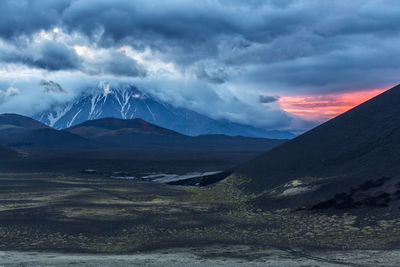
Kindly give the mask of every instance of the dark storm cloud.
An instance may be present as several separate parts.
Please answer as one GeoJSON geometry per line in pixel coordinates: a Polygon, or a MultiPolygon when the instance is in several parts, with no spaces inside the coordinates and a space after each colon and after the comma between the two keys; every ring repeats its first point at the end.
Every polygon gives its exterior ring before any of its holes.
{"type": "Polygon", "coordinates": [[[264,104],[271,103],[275,102],[279,100],[279,96],[270,96],[260,95],[259,98],[259,102],[264,104]]]}
{"type": "Polygon", "coordinates": [[[221,84],[225,82],[227,78],[227,74],[223,68],[217,68],[211,69],[213,68],[208,68],[205,66],[198,66],[198,67],[195,73],[198,79],[203,80],[207,82],[217,84],[221,84]]]}
{"type": "Polygon", "coordinates": [[[35,67],[52,71],[63,70],[75,69],[79,67],[80,60],[74,50],[62,44],[58,44],[54,42],[45,42],[40,46],[38,59],[37,57],[36,59],[34,54],[32,58],[26,59],[27,63],[35,67]]]}
{"type": "Polygon", "coordinates": [[[25,35],[29,36],[33,33],[42,30],[50,29],[60,23],[60,16],[65,9],[71,4],[71,0],[56,0],[58,1],[50,0],[2,0],[0,3],[0,10],[1,14],[0,19],[0,36],[4,38],[15,38],[21,35],[25,35]]]}
{"type": "Polygon", "coordinates": [[[118,0],[114,1],[98,1],[94,7],[91,1],[76,1],[63,12],[63,21],[69,30],[78,30],[90,36],[96,34],[100,28],[103,32],[104,41],[119,41],[134,38],[139,40],[143,38],[163,37],[166,40],[179,43],[183,40],[200,41],[204,41],[213,36],[217,32],[235,31],[236,25],[221,12],[221,10],[215,9],[215,5],[208,3],[204,4],[191,1],[130,1],[125,1],[118,0]]]}
{"type": "Polygon", "coordinates": [[[45,93],[60,93],[67,94],[70,93],[59,84],[53,81],[49,80],[42,80],[39,82],[39,86],[43,87],[45,93]]]}
{"type": "MultiPolygon", "coordinates": [[[[328,84],[344,89],[349,81],[355,86],[354,79],[366,76],[380,84],[394,82],[395,76],[390,70],[387,77],[382,77],[387,69],[400,68],[399,58],[400,50],[400,9],[394,0],[370,1],[355,0],[350,2],[334,1],[302,1],[298,0],[276,1],[136,1],[119,0],[111,1],[100,0],[95,2],[87,0],[75,1],[69,0],[57,1],[43,0],[9,1],[0,1],[0,9],[3,14],[0,18],[0,36],[6,39],[16,40],[21,36],[29,36],[41,30],[50,30],[54,27],[60,27],[71,34],[75,32],[81,33],[99,46],[108,47],[127,45],[139,50],[149,47],[160,52],[160,57],[165,60],[174,62],[184,69],[203,60],[214,60],[221,71],[213,72],[205,68],[194,68],[196,78],[209,82],[219,84],[224,83],[233,74],[226,70],[228,65],[247,69],[244,74],[236,78],[287,85],[316,86],[328,84]]],[[[24,63],[37,66],[48,70],[79,69],[79,64],[74,63],[73,53],[54,47],[49,47],[42,53],[43,57],[33,61],[28,58],[24,63]]],[[[145,71],[129,60],[119,55],[121,64],[116,60],[98,69],[98,73],[109,73],[117,75],[141,76],[145,71]]]]}
{"type": "MultiPolygon", "coordinates": [[[[251,99],[251,108],[261,109],[260,114],[272,105],[260,105],[274,100],[267,96],[316,95],[375,88],[387,88],[399,82],[400,60],[400,6],[396,0],[356,0],[350,1],[320,0],[207,0],[203,1],[177,0],[164,1],[160,0],[97,0],[2,0],[0,4],[0,65],[18,64],[50,73],[66,72],[102,78],[143,77],[154,87],[165,87],[166,82],[161,74],[172,73],[170,83],[180,90],[190,92],[190,98],[201,99],[204,91],[212,91],[211,95],[224,95],[234,92],[242,99],[251,99]],[[63,33],[56,37],[38,37],[42,32],[51,33],[56,29],[63,33]],[[123,53],[121,47],[127,47],[137,54],[123,53]],[[76,46],[88,48],[82,52],[76,46]],[[207,84],[209,89],[205,90],[202,84],[207,84]]],[[[226,117],[233,117],[237,104],[231,100],[226,106],[226,117]]],[[[268,119],[290,124],[289,118],[278,114],[268,119]]],[[[198,110],[207,110],[205,102],[198,105],[198,110]]],[[[262,121],[264,116],[258,115],[257,120],[262,121]]]]}
{"type": "Polygon", "coordinates": [[[12,48],[6,47],[2,49],[0,44],[0,62],[9,63],[23,64],[30,67],[50,71],[57,71],[64,70],[79,71],[91,75],[107,75],[135,77],[140,76],[145,76],[146,72],[135,60],[119,52],[107,51],[96,57],[79,57],[74,49],[64,44],[53,41],[44,41],[37,44],[20,44],[12,48]]]}
{"type": "Polygon", "coordinates": [[[0,61],[7,63],[18,63],[27,65],[31,67],[50,71],[69,70],[73,70],[79,68],[80,64],[80,59],[74,50],[64,44],[51,41],[44,41],[40,43],[30,46],[28,46],[21,44],[8,50],[3,50],[0,54],[0,61]]]}
{"type": "Polygon", "coordinates": [[[117,76],[126,76],[130,77],[145,76],[146,74],[145,70],[133,59],[127,56],[122,53],[116,52],[110,52],[112,53],[107,53],[99,58],[90,60],[87,60],[83,63],[82,70],[86,73],[94,75],[111,74],[117,76]]]}

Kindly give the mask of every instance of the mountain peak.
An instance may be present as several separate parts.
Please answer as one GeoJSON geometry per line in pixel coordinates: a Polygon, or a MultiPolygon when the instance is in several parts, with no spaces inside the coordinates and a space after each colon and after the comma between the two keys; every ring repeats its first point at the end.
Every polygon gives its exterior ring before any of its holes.
{"type": "Polygon", "coordinates": [[[109,94],[113,92],[112,91],[110,88],[110,84],[106,83],[102,81],[100,81],[98,87],[102,89],[103,89],[103,94],[105,97],[109,94]]]}
{"type": "Polygon", "coordinates": [[[111,84],[104,81],[100,81],[97,86],[97,87],[88,88],[81,96],[96,96],[106,98],[109,96],[116,95],[129,95],[130,97],[137,98],[148,98],[149,96],[145,93],[137,88],[136,86],[129,84],[125,84],[111,85],[111,84]]]}
{"type": "Polygon", "coordinates": [[[239,135],[251,137],[279,138],[283,139],[292,138],[292,134],[288,132],[270,131],[248,125],[245,125],[225,120],[216,120],[186,108],[176,107],[153,96],[146,94],[133,85],[127,85],[113,86],[104,82],[100,82],[97,87],[90,88],[72,101],[34,115],[34,118],[57,129],[61,129],[68,128],[88,120],[94,120],[104,118],[133,119],[140,118],[150,123],[187,135],[193,136],[207,134],[223,134],[233,136],[239,135]]]}

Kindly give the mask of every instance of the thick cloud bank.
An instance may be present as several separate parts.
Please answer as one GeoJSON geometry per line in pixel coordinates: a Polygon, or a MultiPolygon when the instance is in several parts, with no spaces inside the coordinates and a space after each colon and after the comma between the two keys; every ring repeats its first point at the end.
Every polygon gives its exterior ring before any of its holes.
{"type": "Polygon", "coordinates": [[[201,112],[233,120],[276,129],[303,129],[311,125],[281,110],[280,99],[285,96],[337,94],[347,92],[389,87],[399,82],[400,58],[400,6],[396,0],[310,1],[292,0],[242,1],[222,0],[186,1],[102,0],[94,2],[89,0],[2,0],[0,4],[0,112],[18,111],[17,99],[32,104],[20,111],[30,113],[54,102],[66,100],[91,82],[97,84],[98,80],[132,82],[178,105],[192,107],[201,112]],[[39,84],[41,80],[53,82],[59,86],[39,84]],[[19,93],[15,95],[8,92],[9,88],[16,88],[19,93]]]}

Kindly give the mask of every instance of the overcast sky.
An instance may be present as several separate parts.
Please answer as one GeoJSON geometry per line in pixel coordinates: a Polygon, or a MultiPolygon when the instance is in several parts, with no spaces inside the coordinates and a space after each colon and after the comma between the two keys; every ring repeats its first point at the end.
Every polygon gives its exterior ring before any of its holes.
{"type": "Polygon", "coordinates": [[[156,0],[108,0],[91,1],[87,0],[1,0],[0,8],[0,112],[16,112],[30,115],[55,103],[67,101],[89,86],[95,86],[102,81],[116,84],[120,82],[136,84],[141,89],[179,106],[186,106],[216,118],[226,118],[272,129],[305,129],[339,113],[399,83],[400,78],[400,3],[395,0],[354,0],[350,1],[326,0],[322,1],[306,0],[204,0],[200,1],[156,0]]]}

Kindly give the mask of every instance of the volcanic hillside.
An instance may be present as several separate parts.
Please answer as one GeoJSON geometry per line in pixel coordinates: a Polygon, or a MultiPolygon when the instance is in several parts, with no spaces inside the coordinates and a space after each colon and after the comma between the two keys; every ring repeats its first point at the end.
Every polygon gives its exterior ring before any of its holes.
{"type": "Polygon", "coordinates": [[[131,134],[145,134],[171,136],[184,136],[180,134],[171,130],[166,129],[147,122],[141,119],[130,119],[128,120],[112,118],[103,118],[105,119],[91,120],[87,121],[76,126],[64,130],[88,138],[93,138],[105,136],[115,136],[131,134]]]}
{"type": "Polygon", "coordinates": [[[5,113],[7,114],[0,114],[0,136],[23,133],[23,132],[40,129],[49,128],[48,126],[35,120],[28,117],[16,114],[11,114],[5,113]]]}
{"type": "Polygon", "coordinates": [[[338,208],[343,207],[361,206],[369,204],[386,206],[390,201],[397,199],[396,194],[400,194],[398,180],[400,165],[400,84],[376,97],[331,120],[267,152],[239,168],[235,176],[247,181],[240,186],[248,193],[258,194],[257,202],[263,206],[274,206],[291,207],[310,206],[316,208],[325,206],[338,208]]]}

